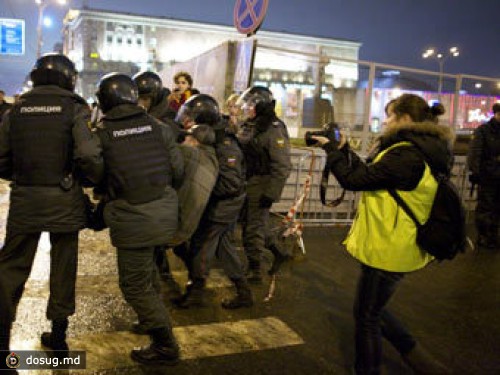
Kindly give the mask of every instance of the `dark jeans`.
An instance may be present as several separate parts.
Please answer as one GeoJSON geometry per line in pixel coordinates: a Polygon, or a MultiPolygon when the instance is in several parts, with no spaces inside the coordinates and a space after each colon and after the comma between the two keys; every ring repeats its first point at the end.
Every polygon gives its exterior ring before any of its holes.
{"type": "Polygon", "coordinates": [[[399,282],[403,278],[404,274],[375,269],[362,264],[361,274],[358,283],[356,300],[354,305],[356,360],[355,366],[357,374],[380,374],[382,335],[403,355],[409,353],[414,347],[416,342],[411,335],[401,323],[384,308],[394,293],[399,282]]]}

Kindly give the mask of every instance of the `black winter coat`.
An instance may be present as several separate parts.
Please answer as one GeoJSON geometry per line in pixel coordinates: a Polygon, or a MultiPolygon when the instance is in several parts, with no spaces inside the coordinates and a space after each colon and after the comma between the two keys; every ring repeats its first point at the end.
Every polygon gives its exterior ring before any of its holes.
{"type": "Polygon", "coordinates": [[[498,183],[500,180],[500,122],[493,118],[486,123],[478,127],[475,132],[468,151],[468,165],[471,172],[480,177],[480,183],[489,183],[487,182],[498,183]]]}
{"type": "MultiPolygon", "coordinates": [[[[16,171],[12,169],[12,151],[9,133],[11,112],[5,116],[5,120],[0,126],[0,177],[12,181],[10,199],[10,206],[7,227],[10,232],[25,233],[45,231],[52,232],[72,232],[85,228],[86,218],[83,192],[79,182],[75,180],[73,185],[67,192],[58,186],[18,186],[15,182],[16,171]]],[[[15,106],[29,104],[33,97],[49,95],[72,98],[74,106],[69,110],[73,111],[73,123],[72,136],[74,145],[72,155],[74,167],[92,175],[95,183],[101,176],[103,168],[98,139],[90,132],[88,126],[90,119],[90,111],[84,99],[74,93],[55,86],[48,85],[36,87],[21,96],[21,102],[15,106]]]]}
{"type": "Polygon", "coordinates": [[[181,125],[174,121],[176,113],[168,106],[168,102],[167,97],[163,96],[162,97],[157,104],[149,109],[148,114],[154,117],[158,120],[164,123],[170,127],[177,142],[181,143],[184,137],[181,134],[182,129],[181,125]]]}
{"type": "Polygon", "coordinates": [[[429,122],[408,124],[389,128],[380,139],[380,146],[376,153],[381,151],[396,143],[406,141],[412,143],[414,147],[397,147],[387,152],[379,162],[371,164],[363,162],[358,155],[351,151],[347,145],[340,150],[336,149],[336,144],[328,143],[323,147],[327,153],[327,162],[331,170],[343,188],[355,191],[372,191],[385,189],[412,190],[417,186],[425,170],[424,159],[435,174],[450,176],[453,160],[451,144],[453,140],[453,135],[450,128],[429,122]]]}

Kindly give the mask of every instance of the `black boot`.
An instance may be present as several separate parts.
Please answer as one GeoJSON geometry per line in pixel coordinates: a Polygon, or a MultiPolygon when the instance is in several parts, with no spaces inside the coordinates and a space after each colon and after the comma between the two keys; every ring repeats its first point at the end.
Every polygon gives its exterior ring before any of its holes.
{"type": "Polygon", "coordinates": [[[223,308],[228,309],[236,309],[244,307],[249,307],[253,306],[253,299],[251,291],[249,287],[245,278],[244,277],[240,279],[231,279],[235,285],[237,290],[237,294],[235,298],[228,300],[224,300],[221,304],[223,308]]]}
{"type": "Polygon", "coordinates": [[[69,349],[66,340],[66,331],[68,327],[68,319],[66,318],[64,319],[57,319],[52,321],[52,332],[43,332],[41,336],[41,341],[42,345],[56,351],[68,351],[69,349]]]}
{"type": "Polygon", "coordinates": [[[200,278],[196,278],[186,289],[186,293],[179,298],[175,299],[172,299],[172,301],[176,307],[184,309],[200,307],[204,307],[205,285],[205,279],[200,278]]]}
{"type": "Polygon", "coordinates": [[[179,348],[174,337],[171,329],[166,327],[151,330],[150,334],[152,341],[149,346],[139,349],[135,349],[131,351],[131,358],[135,361],[147,365],[176,365],[179,361],[179,348]]]}
{"type": "Polygon", "coordinates": [[[274,259],[272,265],[268,273],[271,276],[277,273],[279,270],[282,264],[287,261],[291,258],[290,256],[282,253],[275,244],[273,244],[268,247],[269,249],[272,253],[274,257],[274,259]]]}

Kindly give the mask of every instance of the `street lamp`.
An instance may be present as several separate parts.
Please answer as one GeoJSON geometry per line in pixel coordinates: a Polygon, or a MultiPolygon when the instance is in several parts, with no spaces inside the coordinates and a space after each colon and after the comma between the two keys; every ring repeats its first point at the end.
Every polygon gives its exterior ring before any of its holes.
{"type": "Polygon", "coordinates": [[[439,74],[438,95],[441,96],[443,81],[444,63],[448,58],[453,57],[458,57],[460,53],[457,47],[453,47],[449,49],[447,54],[445,55],[436,51],[436,50],[431,48],[426,50],[422,55],[423,59],[434,58],[438,61],[439,65],[439,74]]]}
{"type": "MultiPolygon", "coordinates": [[[[37,60],[41,55],[41,50],[43,43],[43,37],[42,32],[43,34],[44,12],[46,7],[48,6],[49,0],[35,0],[36,5],[37,3],[38,9],[38,14],[37,37],[37,60]]],[[[66,5],[67,0],[57,0],[57,3],[61,5],[66,5]]]]}

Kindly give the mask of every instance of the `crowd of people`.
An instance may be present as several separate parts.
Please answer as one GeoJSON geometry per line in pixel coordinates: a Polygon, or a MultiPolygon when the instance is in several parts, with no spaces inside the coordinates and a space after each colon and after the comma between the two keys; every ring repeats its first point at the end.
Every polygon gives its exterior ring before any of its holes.
{"type": "MultiPolygon", "coordinates": [[[[98,107],[93,114],[85,101],[74,92],[77,74],[74,64],[63,54],[47,54],[38,59],[31,73],[34,88],[21,96],[14,106],[5,105],[0,91],[0,109],[5,112],[0,128],[0,178],[11,181],[10,204],[5,242],[0,252],[0,292],[2,303],[0,314],[0,350],[9,350],[10,333],[16,310],[31,269],[41,232],[49,232],[51,245],[50,292],[46,315],[53,327],[41,336],[42,345],[55,351],[69,351],[66,339],[69,317],[74,314],[79,231],[90,226],[89,218],[101,213],[117,255],[119,283],[123,296],[139,317],[131,331],[151,336],[149,346],[132,350],[131,357],[139,363],[170,365],[179,362],[179,349],[164,301],[160,298],[161,279],[175,292],[171,300],[174,306],[184,309],[203,307],[211,262],[217,256],[237,292],[233,298],[221,302],[225,309],[249,308],[254,302],[250,285],[263,283],[262,252],[271,251],[275,261],[272,271],[288,257],[268,234],[270,209],[280,198],[291,169],[290,142],[286,124],[276,116],[273,94],[267,87],[255,86],[228,98],[223,112],[214,98],[193,88],[193,78],[185,71],[174,75],[175,89],[171,92],[155,72],[141,72],[132,77],[119,73],[110,73],[101,78],[97,92],[98,107]],[[170,248],[183,261],[190,280],[183,290],[179,288],[169,268],[167,253],[170,248]],[[246,259],[241,259],[235,248],[232,234],[239,221],[242,226],[242,238],[246,259]],[[93,188],[93,198],[99,202],[97,211],[84,193],[93,188]]],[[[354,308],[356,359],[356,374],[380,374],[382,337],[386,337],[411,367],[422,373],[447,373],[446,367],[428,353],[386,307],[405,274],[424,268],[434,258],[420,249],[415,240],[415,225],[403,213],[388,191],[397,189],[423,222],[429,216],[437,186],[435,175],[449,177],[453,161],[451,128],[438,125],[438,116],[445,112],[441,103],[430,106],[420,96],[405,94],[387,104],[385,129],[366,161],[351,150],[345,136],[336,139],[318,135],[311,136],[327,153],[327,166],[343,188],[362,192],[358,213],[345,242],[346,249],[362,265],[354,308]]],[[[477,220],[480,246],[497,247],[500,168],[500,104],[494,104],[494,119],[477,130],[469,154],[471,181],[480,184],[477,220]]]]}
{"type": "Polygon", "coordinates": [[[37,60],[31,74],[33,89],[22,95],[18,103],[6,109],[0,129],[0,178],[11,181],[10,204],[5,242],[0,254],[0,292],[7,297],[0,313],[0,350],[8,350],[15,312],[31,269],[41,232],[49,232],[51,245],[50,292],[46,315],[53,328],[41,335],[41,345],[58,352],[68,351],[66,336],[69,318],[75,311],[75,288],[77,269],[79,231],[100,222],[109,228],[111,243],[117,250],[119,285],[125,299],[137,314],[138,322],[131,327],[132,332],[150,335],[151,343],[147,347],[132,350],[131,357],[142,364],[175,364],[179,359],[179,350],[164,301],[160,298],[160,277],[170,285],[175,285],[165,252],[171,248],[184,263],[190,279],[183,292],[172,297],[173,306],[184,309],[203,306],[206,280],[214,257],[219,258],[236,291],[235,297],[222,301],[222,308],[233,309],[251,307],[254,301],[248,282],[262,283],[261,257],[267,246],[283,261],[284,256],[266,236],[270,208],[280,197],[291,168],[289,139],[286,125],[275,116],[273,95],[266,87],[251,87],[238,97],[242,123],[237,124],[224,114],[213,97],[197,92],[188,72],[178,72],[174,78],[176,87],[171,93],[155,72],[141,72],[132,77],[119,73],[109,73],[101,78],[96,95],[99,104],[92,109],[75,91],[77,72],[72,61],[62,54],[46,54],[37,60]],[[243,240],[251,274],[248,278],[246,262],[236,252],[232,234],[240,217],[243,217],[243,240]],[[85,194],[92,188],[92,200],[85,194]]]}

